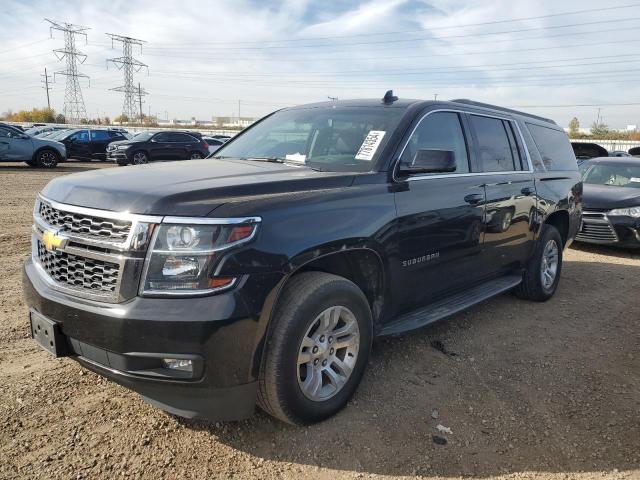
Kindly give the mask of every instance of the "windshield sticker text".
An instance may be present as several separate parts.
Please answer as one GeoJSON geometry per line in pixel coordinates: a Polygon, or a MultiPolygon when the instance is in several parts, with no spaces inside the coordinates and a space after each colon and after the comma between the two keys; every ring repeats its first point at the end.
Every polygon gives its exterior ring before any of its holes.
{"type": "Polygon", "coordinates": [[[362,160],[371,161],[377,150],[386,132],[384,131],[370,131],[364,140],[360,148],[355,156],[355,159],[362,160]]]}

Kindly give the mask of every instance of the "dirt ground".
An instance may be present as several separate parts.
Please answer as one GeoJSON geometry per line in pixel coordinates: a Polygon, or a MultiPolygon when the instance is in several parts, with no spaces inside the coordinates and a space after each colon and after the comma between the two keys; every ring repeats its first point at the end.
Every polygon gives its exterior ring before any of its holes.
{"type": "Polygon", "coordinates": [[[54,479],[79,478],[261,478],[314,479],[422,477],[433,478],[640,479],[640,254],[603,248],[577,247],[566,251],[562,282],[554,299],[544,304],[525,302],[506,294],[436,325],[411,334],[377,341],[365,379],[351,403],[337,416],[321,424],[302,429],[287,426],[258,411],[249,421],[220,424],[179,420],[147,405],[135,394],[82,369],[71,359],[55,360],[29,340],[27,312],[21,293],[21,263],[29,251],[32,203],[36,192],[55,176],[108,165],[68,163],[53,171],[34,170],[16,165],[0,165],[0,340],[0,478],[54,479]],[[439,340],[450,354],[445,354],[432,346],[439,340]],[[447,439],[445,446],[434,443],[434,434],[447,439]],[[452,433],[439,434],[437,425],[449,427],[452,433]]]}

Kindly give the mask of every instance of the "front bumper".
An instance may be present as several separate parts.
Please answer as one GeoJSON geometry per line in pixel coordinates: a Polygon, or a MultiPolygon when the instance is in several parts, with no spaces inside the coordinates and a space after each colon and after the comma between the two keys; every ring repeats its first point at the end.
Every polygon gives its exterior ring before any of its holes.
{"type": "Polygon", "coordinates": [[[614,216],[609,216],[603,212],[593,212],[587,211],[583,213],[583,221],[579,232],[575,240],[579,242],[602,245],[614,246],[624,248],[640,248],[640,219],[635,219],[630,217],[614,216]]]}
{"type": "Polygon", "coordinates": [[[51,288],[29,257],[24,264],[23,277],[24,296],[30,308],[58,324],[69,345],[70,355],[87,368],[139,393],[146,401],[166,411],[189,418],[202,418],[215,421],[237,420],[250,416],[254,409],[257,390],[257,380],[264,329],[257,315],[249,311],[248,304],[238,290],[201,298],[153,298],[137,297],[122,304],[112,304],[74,297],[51,288]],[[194,379],[159,378],[141,372],[139,358],[147,353],[170,358],[174,355],[188,355],[201,360],[201,373],[194,379]]]}
{"type": "Polygon", "coordinates": [[[131,162],[127,155],[126,151],[118,150],[114,150],[112,151],[106,151],[106,157],[107,161],[111,161],[122,164],[127,164],[131,162]]]}

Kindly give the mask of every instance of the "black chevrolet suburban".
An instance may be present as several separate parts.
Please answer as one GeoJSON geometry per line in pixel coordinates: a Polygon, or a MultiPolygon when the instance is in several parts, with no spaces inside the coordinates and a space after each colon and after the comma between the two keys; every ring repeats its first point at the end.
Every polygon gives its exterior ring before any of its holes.
{"type": "Polygon", "coordinates": [[[462,99],[448,102],[399,100],[388,91],[383,100],[340,101],[287,108],[269,115],[229,141],[211,159],[88,172],[56,178],[39,193],[34,211],[32,254],[24,264],[24,286],[33,338],[53,355],[73,357],[85,367],[135,391],[153,405],[179,416],[231,421],[251,415],[256,405],[285,422],[304,424],[325,419],[345,406],[363,376],[374,337],[420,328],[508,290],[527,300],[545,301],[555,293],[560,278],[563,252],[581,226],[582,183],[567,135],[552,120],[462,99]]]}

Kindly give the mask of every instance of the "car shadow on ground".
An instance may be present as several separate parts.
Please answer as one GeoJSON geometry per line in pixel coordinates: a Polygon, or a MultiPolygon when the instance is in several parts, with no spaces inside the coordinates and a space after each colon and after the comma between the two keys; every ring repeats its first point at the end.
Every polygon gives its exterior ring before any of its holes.
{"type": "Polygon", "coordinates": [[[77,162],[69,163],[65,162],[52,169],[32,167],[20,164],[4,164],[0,163],[0,174],[5,173],[43,173],[50,174],[73,173],[77,173],[86,171],[90,171],[103,168],[107,168],[114,165],[109,165],[102,163],[97,163],[93,164],[89,162],[77,162]]]}
{"type": "Polygon", "coordinates": [[[524,302],[507,293],[440,323],[403,336],[377,339],[366,375],[353,400],[341,413],[319,424],[305,427],[288,426],[259,411],[251,419],[236,423],[216,424],[191,420],[178,420],[188,428],[207,432],[215,440],[262,459],[316,466],[333,470],[392,475],[490,476],[510,472],[542,472],[571,473],[635,469],[640,466],[640,420],[638,414],[640,379],[637,288],[640,266],[572,261],[565,261],[563,280],[555,297],[547,303],[524,302]],[[451,434],[437,431],[438,424],[451,429],[451,434]],[[623,286],[613,291],[611,284],[623,286]]]}

